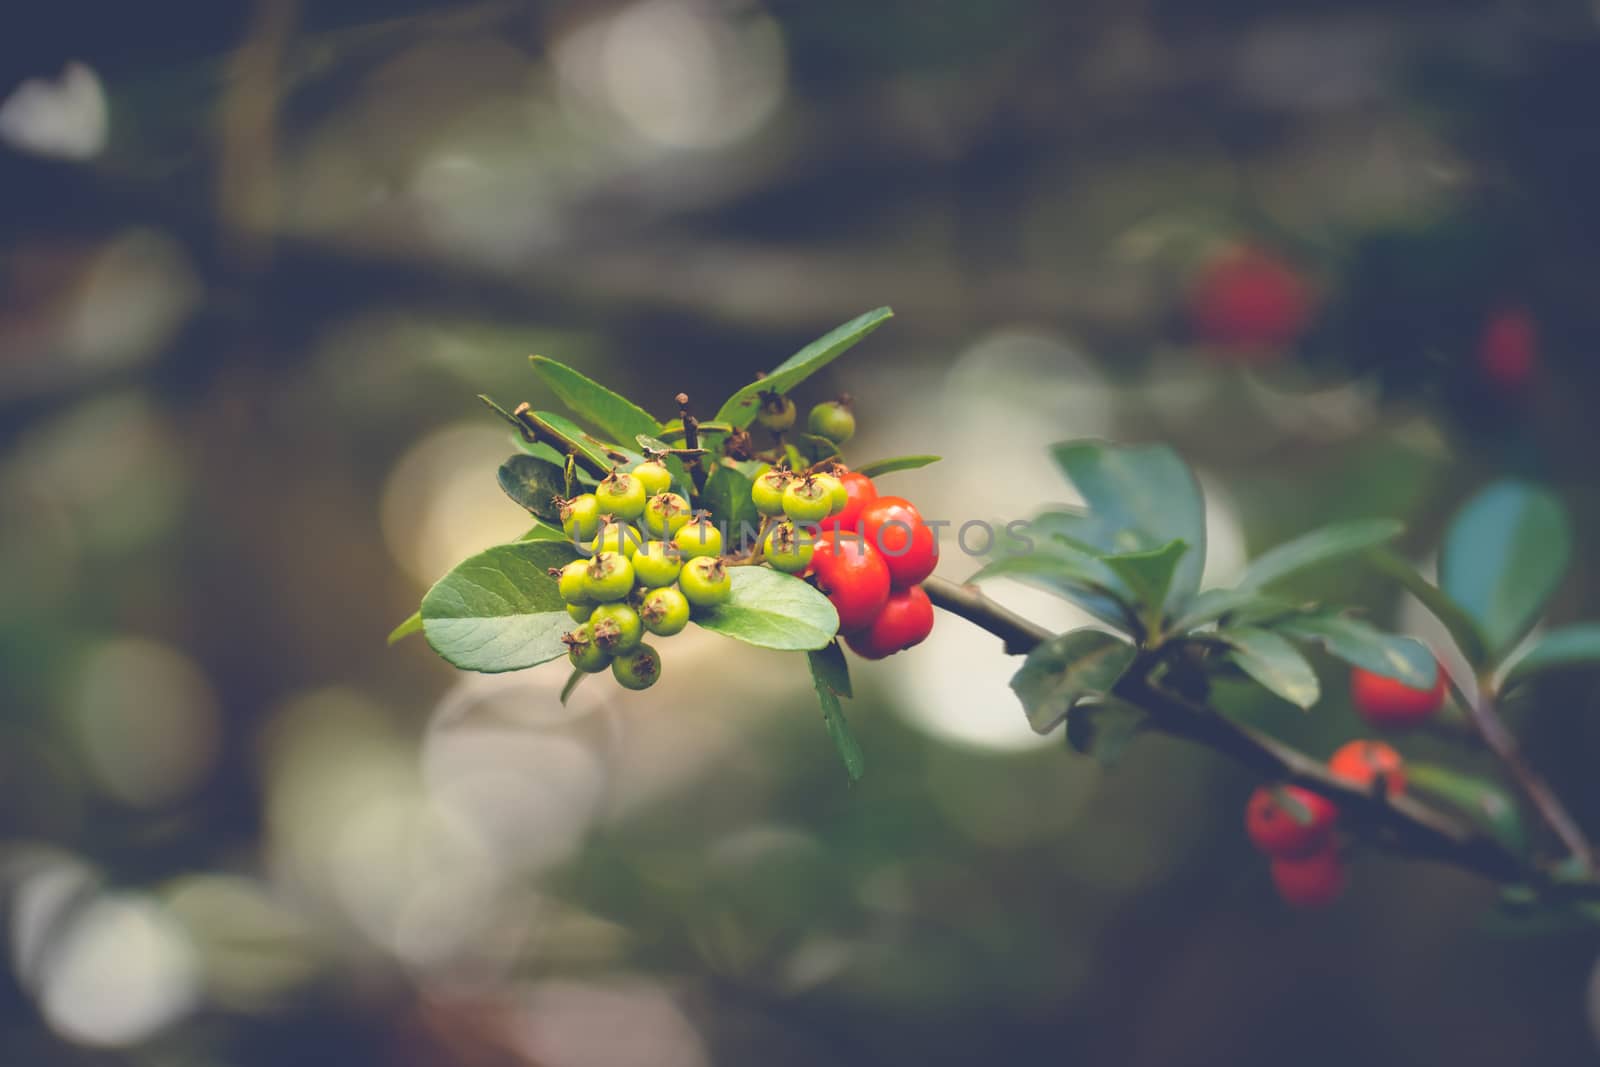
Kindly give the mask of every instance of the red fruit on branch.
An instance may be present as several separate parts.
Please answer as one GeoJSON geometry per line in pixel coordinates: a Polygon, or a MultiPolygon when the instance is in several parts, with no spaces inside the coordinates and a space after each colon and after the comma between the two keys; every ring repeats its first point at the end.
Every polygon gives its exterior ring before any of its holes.
{"type": "Polygon", "coordinates": [[[907,588],[920,582],[932,572],[937,561],[937,546],[932,529],[928,527],[915,507],[902,497],[877,497],[862,509],[860,521],[865,540],[880,551],[885,558],[895,587],[907,588]]]}
{"type": "Polygon", "coordinates": [[[1435,683],[1431,688],[1422,689],[1411,687],[1399,681],[1356,667],[1351,671],[1351,695],[1356,710],[1365,721],[1374,726],[1387,729],[1403,729],[1418,726],[1436,714],[1443,705],[1446,688],[1446,676],[1440,668],[1435,683]]]}
{"type": "Polygon", "coordinates": [[[870,626],[885,606],[890,593],[890,572],[884,557],[867,542],[852,535],[832,531],[822,534],[814,547],[810,570],[816,585],[832,602],[839,616],[841,632],[848,633],[870,626]]]}
{"type": "Polygon", "coordinates": [[[856,654],[868,659],[881,659],[919,644],[929,635],[934,624],[933,607],[925,591],[918,585],[892,592],[878,616],[866,629],[846,635],[846,643],[856,654]]]}
{"type": "Polygon", "coordinates": [[[1341,746],[1330,758],[1328,766],[1331,773],[1363,788],[1371,786],[1380,775],[1384,777],[1389,795],[1398,795],[1404,792],[1407,781],[1402,757],[1395,749],[1383,742],[1359,739],[1341,746]]]}
{"type": "Polygon", "coordinates": [[[822,520],[821,527],[825,530],[842,530],[855,533],[864,508],[877,498],[877,490],[869,477],[855,472],[849,472],[838,477],[847,494],[847,502],[841,511],[822,520]]]}
{"type": "Polygon", "coordinates": [[[1490,383],[1511,390],[1519,389],[1528,383],[1536,367],[1538,356],[1538,326],[1528,308],[1518,305],[1509,305],[1495,310],[1486,321],[1477,352],[1479,368],[1490,383]]]}
{"type": "Polygon", "coordinates": [[[1255,791],[1246,805],[1246,832],[1259,851],[1276,858],[1292,858],[1305,857],[1322,849],[1329,843],[1337,818],[1337,807],[1325,797],[1296,786],[1285,785],[1276,787],[1262,786],[1255,791]],[[1291,805],[1298,805],[1302,811],[1293,811],[1291,805]]]}
{"type": "Polygon", "coordinates": [[[1311,909],[1326,907],[1335,902],[1342,893],[1347,882],[1346,867],[1331,842],[1318,851],[1300,858],[1277,858],[1271,862],[1271,876],[1281,898],[1292,907],[1311,909]]]}
{"type": "Polygon", "coordinates": [[[1227,249],[1204,264],[1191,282],[1187,296],[1188,317],[1196,337],[1219,348],[1220,353],[1243,362],[1270,362],[1304,333],[1312,313],[1312,289],[1296,268],[1270,251],[1246,246],[1227,249]]]}

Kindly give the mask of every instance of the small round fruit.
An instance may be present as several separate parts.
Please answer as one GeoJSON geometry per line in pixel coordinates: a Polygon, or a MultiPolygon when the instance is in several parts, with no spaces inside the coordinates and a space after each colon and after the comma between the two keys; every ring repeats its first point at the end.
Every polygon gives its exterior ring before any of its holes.
{"type": "Polygon", "coordinates": [[[562,637],[562,641],[567,645],[569,661],[577,669],[586,673],[596,673],[605,669],[612,662],[612,657],[594,641],[589,626],[585,623],[562,637]]]}
{"type": "Polygon", "coordinates": [[[867,476],[854,472],[847,472],[838,479],[846,495],[846,502],[842,508],[822,521],[821,525],[824,530],[841,529],[851,532],[858,532],[862,510],[877,497],[876,487],[867,476]]]}
{"type": "Polygon", "coordinates": [[[1293,785],[1260,786],[1251,795],[1246,808],[1246,831],[1253,844],[1265,854],[1278,858],[1302,858],[1320,850],[1329,843],[1337,818],[1337,808],[1331,801],[1321,795],[1293,785]],[[1294,811],[1291,805],[1298,805],[1301,811],[1294,811]]]}
{"type": "Polygon", "coordinates": [[[702,513],[680,528],[673,538],[673,543],[681,555],[688,559],[720,556],[723,546],[723,537],[721,531],[708,515],[702,513]]]}
{"type": "Polygon", "coordinates": [[[1535,370],[1538,358],[1538,328],[1535,320],[1527,308],[1516,304],[1496,309],[1486,322],[1478,347],[1478,363],[1483,374],[1491,384],[1510,390],[1516,390],[1526,385],[1535,370]]]}
{"type": "Polygon", "coordinates": [[[789,471],[777,468],[769,468],[757,476],[752,485],[752,501],[762,515],[776,517],[784,514],[783,499],[784,491],[795,477],[789,471]]]}
{"type": "Polygon", "coordinates": [[[653,647],[642,643],[637,649],[614,660],[611,665],[614,677],[623,687],[632,690],[641,690],[649,688],[658,680],[661,672],[661,663],[659,655],[653,647]]]}
{"type": "Polygon", "coordinates": [[[820,403],[811,410],[808,417],[808,427],[811,433],[824,438],[838,445],[842,445],[853,436],[856,428],[854,415],[848,403],[842,400],[820,403]]]}
{"type": "Polygon", "coordinates": [[[652,590],[645,595],[638,610],[646,631],[657,636],[672,636],[682,631],[688,624],[690,617],[690,604],[682,592],[674,587],[665,587],[652,590]]]}
{"type": "Polygon", "coordinates": [[[1188,314],[1194,332],[1200,340],[1215,346],[1219,356],[1240,362],[1255,363],[1270,362],[1302,335],[1311,319],[1313,302],[1310,287],[1296,268],[1270,251],[1249,247],[1233,247],[1212,258],[1199,269],[1188,292],[1188,314]]]}
{"type": "Polygon", "coordinates": [[[665,465],[657,460],[648,460],[635,466],[630,473],[643,485],[646,498],[669,492],[672,482],[671,473],[665,465]]]}
{"type": "Polygon", "coordinates": [[[593,554],[608,552],[617,553],[630,559],[644,543],[646,538],[637,528],[626,522],[608,521],[601,528],[590,545],[590,549],[593,554]]]}
{"type": "Polygon", "coordinates": [[[847,634],[871,625],[886,604],[890,591],[890,573],[883,556],[863,540],[836,531],[823,534],[814,547],[811,568],[816,585],[832,602],[839,616],[841,631],[847,634]]]}
{"type": "Polygon", "coordinates": [[[763,558],[776,569],[788,573],[798,573],[809,567],[814,551],[814,539],[791,522],[784,522],[771,527],[762,546],[763,558]]]}
{"type": "Polygon", "coordinates": [[[692,513],[689,504],[681,495],[670,492],[663,492],[653,496],[648,500],[642,516],[644,527],[651,536],[663,540],[670,539],[685,525],[690,521],[692,513]]]}
{"type": "Polygon", "coordinates": [[[591,493],[585,493],[560,503],[559,516],[563,530],[568,538],[574,541],[587,541],[595,535],[599,525],[600,510],[596,496],[591,493]]]}
{"type": "Polygon", "coordinates": [[[791,521],[805,523],[818,523],[831,513],[833,506],[833,488],[821,480],[825,475],[808,475],[791,481],[782,494],[782,510],[791,521]]]}
{"type": "Polygon", "coordinates": [[[647,495],[643,481],[632,474],[620,471],[613,471],[596,486],[595,495],[600,512],[621,520],[630,521],[639,517],[644,511],[647,495]]]}
{"type": "Polygon", "coordinates": [[[558,592],[562,599],[569,605],[593,604],[593,598],[589,595],[587,587],[587,575],[589,560],[579,559],[570,562],[555,572],[558,582],[558,592]]]}
{"type": "Polygon", "coordinates": [[[593,642],[610,656],[626,654],[636,648],[642,640],[643,630],[641,617],[633,607],[621,602],[599,604],[594,610],[588,624],[593,642]]]}
{"type": "Polygon", "coordinates": [[[1361,787],[1371,787],[1381,775],[1385,779],[1387,794],[1398,795],[1404,792],[1407,781],[1402,757],[1394,748],[1382,742],[1359,739],[1341,746],[1330,758],[1328,766],[1331,773],[1361,787]]]}
{"type": "Polygon", "coordinates": [[[860,517],[863,537],[883,555],[895,586],[903,588],[920,582],[931,574],[937,562],[937,544],[931,528],[926,525],[916,508],[902,497],[878,497],[863,508],[860,517]]]}
{"type": "Polygon", "coordinates": [[[1443,669],[1438,670],[1434,686],[1426,689],[1414,688],[1394,679],[1355,667],[1351,673],[1351,696],[1356,709],[1364,720],[1375,727],[1391,729],[1403,729],[1418,726],[1433,716],[1443,705],[1447,683],[1443,669]]]}
{"type": "Polygon", "coordinates": [[[763,392],[760,396],[761,405],[756,417],[761,425],[775,432],[782,432],[793,426],[797,416],[797,410],[794,401],[790,398],[774,392],[763,392]]]}
{"type": "Polygon", "coordinates": [[[836,514],[840,510],[848,503],[847,493],[838,479],[830,474],[818,472],[809,477],[816,487],[827,492],[826,498],[828,506],[828,515],[836,514]]]}
{"type": "Polygon", "coordinates": [[[902,590],[892,591],[876,619],[866,629],[846,634],[846,642],[856,654],[868,659],[881,659],[919,644],[930,634],[935,620],[931,601],[919,584],[902,590]]]}
{"type": "Polygon", "coordinates": [[[650,541],[632,557],[631,562],[634,569],[636,583],[645,588],[657,588],[671,585],[677,580],[682,564],[682,557],[675,547],[662,541],[650,541]]]}
{"type": "Polygon", "coordinates": [[[574,621],[582,623],[588,621],[596,606],[592,601],[582,603],[567,603],[566,608],[567,612],[574,621]]]}
{"type": "Polygon", "coordinates": [[[586,587],[591,600],[602,603],[619,601],[626,598],[634,586],[634,573],[630,561],[620,553],[605,552],[596,555],[588,563],[586,574],[586,587]]]}
{"type": "Polygon", "coordinates": [[[725,564],[715,557],[696,557],[685,562],[679,577],[679,588],[692,607],[698,609],[714,608],[730,599],[732,586],[731,577],[725,564]]]}
{"type": "Polygon", "coordinates": [[[1280,896],[1287,904],[1297,908],[1316,909],[1326,907],[1335,902],[1344,890],[1347,880],[1345,865],[1331,841],[1319,850],[1301,858],[1274,858],[1271,863],[1271,877],[1280,896]]]}

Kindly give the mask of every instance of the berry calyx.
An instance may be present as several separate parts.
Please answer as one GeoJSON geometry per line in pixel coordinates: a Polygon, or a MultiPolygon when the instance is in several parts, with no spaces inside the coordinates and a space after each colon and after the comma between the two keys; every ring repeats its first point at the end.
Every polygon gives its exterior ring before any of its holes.
{"type": "Polygon", "coordinates": [[[772,391],[760,392],[760,407],[757,414],[757,420],[764,427],[775,432],[782,432],[792,427],[797,417],[796,405],[791,398],[772,391]]]}
{"type": "Polygon", "coordinates": [[[768,533],[761,546],[764,559],[776,569],[790,574],[804,571],[810,564],[814,550],[814,539],[789,521],[774,525],[768,533]]]}
{"type": "Polygon", "coordinates": [[[854,435],[856,428],[855,418],[847,397],[839,400],[820,403],[812,408],[808,416],[808,429],[814,435],[819,436],[841,446],[854,435]]]}
{"type": "Polygon", "coordinates": [[[644,511],[647,495],[643,481],[631,473],[620,471],[614,471],[598,484],[594,494],[601,513],[610,515],[621,520],[630,521],[639,517],[644,511]]]}
{"type": "Polygon", "coordinates": [[[832,512],[834,499],[832,484],[836,481],[827,475],[809,475],[791,480],[782,493],[782,511],[792,521],[802,523],[818,523],[832,512]]]}
{"type": "Polygon", "coordinates": [[[874,660],[881,659],[919,644],[929,635],[934,623],[934,612],[931,602],[921,585],[891,592],[883,608],[875,619],[866,629],[846,634],[846,643],[857,655],[874,660]]]}
{"type": "Polygon", "coordinates": [[[752,485],[752,500],[758,510],[762,515],[774,517],[784,515],[783,496],[786,489],[795,476],[788,471],[780,468],[769,468],[757,475],[752,485]]]}
{"type": "Polygon", "coordinates": [[[594,556],[588,563],[585,586],[590,600],[601,603],[620,601],[627,597],[634,585],[634,572],[629,560],[617,552],[604,552],[594,556]]]}
{"type": "Polygon", "coordinates": [[[724,603],[730,598],[732,585],[731,576],[722,560],[707,555],[690,559],[684,565],[679,577],[679,588],[693,609],[709,609],[724,603]]]}
{"type": "Polygon", "coordinates": [[[557,578],[559,595],[569,605],[593,604],[594,602],[587,590],[587,582],[588,560],[579,559],[572,561],[558,569],[553,568],[551,574],[557,578]]]}
{"type": "Polygon", "coordinates": [[[608,553],[616,553],[630,559],[645,542],[646,538],[637,528],[628,523],[613,521],[607,517],[589,547],[593,554],[608,553]]]}
{"type": "Polygon", "coordinates": [[[1388,795],[1398,795],[1404,792],[1407,782],[1403,759],[1395,749],[1383,742],[1359,739],[1341,746],[1330,758],[1328,766],[1331,773],[1364,788],[1372,786],[1380,776],[1384,779],[1388,795]]]}
{"type": "Polygon", "coordinates": [[[638,612],[644,627],[649,633],[659,636],[671,636],[683,631],[690,619],[691,606],[682,592],[676,587],[665,587],[651,590],[642,600],[638,612]]]}
{"type": "Polygon", "coordinates": [[[631,473],[642,485],[647,498],[668,492],[672,483],[671,473],[665,465],[658,460],[647,460],[633,467],[631,473]]]}
{"type": "Polygon", "coordinates": [[[1311,288],[1296,268],[1277,255],[1261,248],[1233,247],[1206,261],[1194,278],[1187,293],[1188,315],[1196,337],[1219,348],[1218,355],[1241,362],[1259,363],[1271,361],[1303,334],[1312,314],[1311,288]]]}
{"type": "Polygon", "coordinates": [[[558,501],[559,517],[563,531],[571,541],[585,541],[591,539],[598,530],[601,512],[596,496],[591,493],[585,493],[571,499],[558,501]]]}
{"type": "Polygon", "coordinates": [[[610,656],[625,654],[637,647],[642,640],[643,630],[641,618],[634,608],[622,602],[600,604],[595,608],[588,623],[592,641],[610,656]]]}
{"type": "Polygon", "coordinates": [[[681,555],[687,559],[714,557],[720,556],[723,546],[723,537],[721,531],[707,513],[701,512],[680,528],[673,538],[673,543],[681,555]]]}
{"type": "Polygon", "coordinates": [[[890,593],[890,572],[883,556],[865,540],[836,531],[823,533],[814,547],[811,570],[816,585],[832,602],[840,618],[840,631],[847,634],[871,625],[886,604],[890,593]]]}
{"type": "Polygon", "coordinates": [[[1446,689],[1446,678],[1442,669],[1438,670],[1435,684],[1428,689],[1415,688],[1397,680],[1356,667],[1351,670],[1351,696],[1356,710],[1365,721],[1376,727],[1388,729],[1403,729],[1417,726],[1427,721],[1443,706],[1446,689]]]}
{"type": "Polygon", "coordinates": [[[1511,305],[1495,310],[1486,322],[1477,351],[1478,365],[1485,378],[1491,383],[1509,390],[1515,390],[1525,386],[1535,370],[1538,356],[1538,332],[1537,323],[1528,309],[1519,305],[1511,305]]]}
{"type": "Polygon", "coordinates": [[[1246,829],[1251,842],[1263,853],[1276,858],[1302,858],[1320,850],[1330,841],[1337,818],[1337,807],[1324,796],[1293,785],[1261,786],[1252,793],[1246,807],[1246,829]]]}
{"type": "Polygon", "coordinates": [[[640,690],[649,688],[659,679],[661,671],[660,656],[653,647],[647,644],[642,644],[631,652],[614,660],[611,664],[614,677],[625,689],[640,690]]]}
{"type": "Polygon", "coordinates": [[[860,517],[863,538],[883,555],[895,586],[905,588],[920,582],[932,572],[937,562],[937,547],[933,532],[925,523],[916,508],[902,497],[878,497],[863,508],[860,517]]]}
{"type": "Polygon", "coordinates": [[[630,561],[634,569],[636,582],[643,587],[652,589],[671,585],[677,580],[682,564],[682,557],[675,547],[662,541],[650,541],[634,555],[630,561]]]}
{"type": "Polygon", "coordinates": [[[841,529],[856,533],[862,512],[869,503],[877,498],[877,490],[869,477],[855,472],[848,472],[839,476],[838,480],[846,496],[846,503],[821,523],[822,529],[841,529]]]}
{"type": "Polygon", "coordinates": [[[562,636],[562,640],[568,649],[568,658],[574,668],[586,673],[597,673],[606,669],[612,662],[612,657],[594,641],[589,626],[585,624],[562,636]]]}
{"type": "Polygon", "coordinates": [[[1326,907],[1335,902],[1342,893],[1347,883],[1347,874],[1344,862],[1331,842],[1317,851],[1301,858],[1274,858],[1271,863],[1271,876],[1280,897],[1288,904],[1297,908],[1313,909],[1326,907]]]}
{"type": "Polygon", "coordinates": [[[692,511],[686,499],[677,493],[663,492],[653,496],[648,500],[642,516],[644,527],[651,536],[660,539],[669,540],[691,519],[692,511]]]}

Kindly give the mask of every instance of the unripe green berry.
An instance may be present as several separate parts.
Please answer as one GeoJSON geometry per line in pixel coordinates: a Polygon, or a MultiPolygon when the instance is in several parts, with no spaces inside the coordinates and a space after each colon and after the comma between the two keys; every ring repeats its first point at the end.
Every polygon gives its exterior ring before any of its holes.
{"type": "Polygon", "coordinates": [[[634,571],[627,558],[615,552],[606,552],[594,556],[589,562],[586,574],[586,587],[590,599],[601,603],[619,601],[627,597],[634,585],[634,571]]]}
{"type": "Polygon", "coordinates": [[[580,623],[588,621],[596,606],[593,602],[587,602],[580,603],[568,603],[565,610],[573,620],[580,623]]]}
{"type": "Polygon", "coordinates": [[[768,533],[762,547],[764,557],[774,568],[787,573],[797,573],[804,570],[810,563],[814,550],[814,540],[789,521],[775,525],[768,533]]]}
{"type": "Polygon", "coordinates": [[[818,473],[811,476],[817,486],[828,491],[829,515],[836,514],[844,508],[848,502],[848,494],[843,484],[838,478],[826,473],[818,473]]]}
{"type": "Polygon", "coordinates": [[[558,593],[567,604],[572,605],[593,604],[593,600],[587,592],[587,580],[588,560],[578,559],[570,562],[555,572],[558,582],[558,593]]]}
{"type": "Polygon", "coordinates": [[[768,516],[779,516],[784,514],[783,493],[794,477],[790,472],[777,468],[769,468],[757,476],[752,485],[752,500],[760,514],[768,516]]]}
{"type": "Polygon", "coordinates": [[[646,588],[657,588],[671,585],[676,581],[682,565],[682,557],[675,547],[662,541],[650,541],[631,558],[637,584],[646,588]]]}
{"type": "Polygon", "coordinates": [[[721,554],[723,545],[722,533],[708,515],[702,514],[681,528],[673,538],[673,543],[683,557],[690,559],[698,557],[716,557],[721,554]]]}
{"type": "Polygon", "coordinates": [[[640,690],[647,689],[659,679],[661,668],[660,656],[653,647],[642,643],[638,648],[628,654],[614,660],[611,665],[614,677],[620,685],[631,690],[640,690]]]}
{"type": "Polygon", "coordinates": [[[664,492],[651,497],[641,518],[645,528],[652,537],[665,540],[671,539],[681,528],[689,522],[692,514],[689,504],[680,494],[664,492]]]}
{"type": "Polygon", "coordinates": [[[600,482],[595,491],[595,495],[600,512],[621,520],[630,521],[639,517],[644,510],[647,496],[643,482],[632,474],[620,471],[614,471],[600,482]]]}
{"type": "Polygon", "coordinates": [[[690,617],[690,604],[682,592],[676,587],[665,587],[652,590],[645,595],[638,610],[644,627],[649,633],[659,636],[671,636],[680,632],[686,627],[690,617]]]}
{"type": "Polygon", "coordinates": [[[610,656],[624,655],[637,647],[642,639],[643,629],[640,617],[633,607],[621,602],[597,605],[588,623],[593,641],[610,656]]]}
{"type": "Polygon", "coordinates": [[[596,496],[591,493],[586,493],[560,503],[559,516],[562,528],[568,538],[574,541],[586,541],[594,536],[599,526],[600,510],[596,496]]]}
{"type": "Polygon", "coordinates": [[[832,487],[821,480],[825,478],[830,482],[837,481],[826,475],[811,475],[792,481],[784,491],[782,500],[783,510],[790,520],[803,523],[816,523],[827,517],[833,509],[834,495],[832,487]]]}
{"type": "Polygon", "coordinates": [[[854,434],[856,428],[854,415],[847,403],[840,401],[831,401],[817,404],[808,415],[808,426],[811,433],[831,441],[837,445],[841,445],[849,440],[854,434]]]}
{"type": "Polygon", "coordinates": [[[726,566],[721,560],[711,557],[698,557],[686,561],[679,577],[679,588],[693,609],[713,608],[727,601],[731,595],[732,582],[726,566]]]}
{"type": "Polygon", "coordinates": [[[569,661],[577,669],[586,673],[596,673],[604,670],[612,663],[612,656],[601,648],[593,639],[592,633],[588,624],[583,624],[562,637],[562,641],[567,645],[569,661]]]}
{"type": "Polygon", "coordinates": [[[761,405],[757,415],[758,422],[766,428],[775,432],[782,432],[793,426],[797,417],[797,409],[793,400],[775,392],[763,392],[760,396],[761,405]]]}
{"type": "Polygon", "coordinates": [[[633,468],[631,473],[643,486],[647,498],[670,491],[672,482],[671,473],[665,465],[657,460],[647,460],[633,468]]]}
{"type": "Polygon", "coordinates": [[[610,521],[603,525],[589,546],[592,554],[607,552],[619,553],[626,558],[631,558],[647,539],[637,528],[627,523],[610,521]]]}

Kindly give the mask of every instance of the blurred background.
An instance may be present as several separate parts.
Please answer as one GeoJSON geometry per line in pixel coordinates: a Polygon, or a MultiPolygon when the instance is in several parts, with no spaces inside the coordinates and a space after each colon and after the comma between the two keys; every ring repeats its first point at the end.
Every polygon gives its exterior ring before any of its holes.
{"type": "MultiPolygon", "coordinates": [[[[1491,478],[1513,473],[1553,484],[1574,511],[1578,561],[1551,618],[1600,617],[1595,559],[1600,310],[1600,8],[1589,2],[1034,0],[89,3],[62,0],[0,15],[0,1011],[0,1063],[23,1065],[561,1065],[1577,1063],[1597,1058],[1593,930],[1514,924],[1496,915],[1494,888],[1439,867],[1365,855],[1344,901],[1324,915],[1286,911],[1241,830],[1250,777],[1208,751],[1146,737],[1110,769],[1030,730],[1006,683],[1015,666],[986,634],[946,616],[926,646],[859,670],[848,713],[868,755],[865,779],[848,786],[799,661],[700,633],[671,642],[662,684],[640,695],[593,682],[560,707],[564,665],[499,677],[458,676],[415,638],[388,649],[383,637],[455,561],[527,527],[494,478],[512,444],[473,394],[551,406],[525,361],[536,352],[573,364],[665,417],[682,389],[704,410],[832,325],[884,303],[898,316],[797,396],[854,395],[862,429],[847,458],[940,452],[944,463],[887,478],[931,517],[1004,521],[1071,496],[1042,449],[1076,435],[1172,442],[1199,470],[1212,511],[1207,581],[1224,583],[1252,553],[1330,519],[1392,514],[1409,522],[1405,551],[1426,565],[1451,510],[1491,478]]],[[[1600,690],[1583,675],[1545,682],[1510,712],[1530,751],[1592,828],[1600,828],[1600,690]]],[[[1231,706],[1319,756],[1358,732],[1339,670],[1323,662],[1324,701],[1310,717],[1240,687],[1231,706]]],[[[1302,581],[1303,594],[1355,600],[1393,627],[1438,641],[1420,610],[1348,567],[1302,581]]],[[[1083,618],[1036,592],[997,587],[1004,601],[1062,628],[1083,618]]],[[[1492,772],[1447,742],[1405,740],[1403,751],[1492,772]]],[[[962,579],[978,565],[948,544],[940,573],[962,579]]]]}

